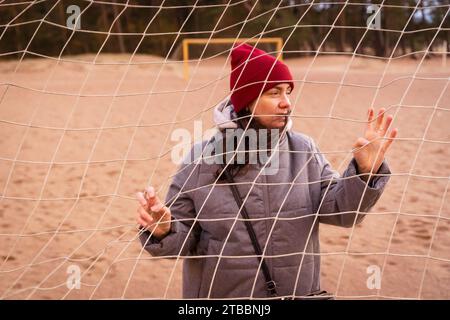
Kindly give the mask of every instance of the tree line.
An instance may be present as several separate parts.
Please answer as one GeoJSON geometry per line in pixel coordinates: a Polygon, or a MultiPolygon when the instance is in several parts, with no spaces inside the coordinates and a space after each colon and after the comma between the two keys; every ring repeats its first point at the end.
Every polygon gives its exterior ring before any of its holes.
{"type": "MultiPolygon", "coordinates": [[[[424,50],[431,44],[430,51],[440,51],[445,42],[449,51],[450,43],[449,0],[361,0],[357,1],[331,0],[327,1],[297,0],[272,1],[258,0],[149,0],[133,1],[41,0],[18,3],[6,2],[0,5],[0,58],[17,58],[26,50],[31,56],[38,55],[52,56],[102,52],[127,53],[133,52],[180,58],[180,43],[186,38],[280,37],[284,39],[286,56],[312,55],[318,52],[353,52],[381,57],[397,56],[407,54],[414,59],[414,53],[424,50]],[[379,15],[378,25],[376,17],[372,16],[377,11],[379,15]],[[79,19],[76,11],[67,9],[79,8],[79,19]],[[73,26],[75,21],[79,22],[79,29],[73,26]],[[370,19],[372,28],[366,28],[370,19]]],[[[212,46],[205,52],[209,55],[229,49],[229,47],[212,46]]],[[[191,57],[198,57],[203,49],[200,45],[191,52],[191,57]]]]}

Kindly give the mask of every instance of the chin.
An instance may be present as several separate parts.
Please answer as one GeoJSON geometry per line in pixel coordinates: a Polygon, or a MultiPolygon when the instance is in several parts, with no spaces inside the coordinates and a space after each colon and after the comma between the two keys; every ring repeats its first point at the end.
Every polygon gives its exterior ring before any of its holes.
{"type": "Polygon", "coordinates": [[[281,121],[277,120],[273,122],[271,128],[274,129],[283,129],[285,126],[287,122],[285,121],[281,121]]]}

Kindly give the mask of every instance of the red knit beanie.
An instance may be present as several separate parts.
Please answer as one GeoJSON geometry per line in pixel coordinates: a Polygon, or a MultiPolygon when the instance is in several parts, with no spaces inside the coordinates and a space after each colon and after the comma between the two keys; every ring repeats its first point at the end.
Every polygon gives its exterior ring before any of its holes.
{"type": "Polygon", "coordinates": [[[261,50],[244,43],[236,45],[232,50],[231,55],[231,72],[230,79],[231,101],[234,107],[236,113],[248,106],[261,94],[266,91],[281,83],[288,83],[292,90],[294,87],[293,78],[287,66],[282,62],[278,60],[273,56],[261,50]]]}

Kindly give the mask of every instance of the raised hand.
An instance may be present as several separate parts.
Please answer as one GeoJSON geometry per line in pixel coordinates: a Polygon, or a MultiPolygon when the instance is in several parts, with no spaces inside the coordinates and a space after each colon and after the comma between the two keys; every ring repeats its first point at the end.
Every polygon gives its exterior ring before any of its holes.
{"type": "Polygon", "coordinates": [[[358,169],[360,173],[377,173],[384,159],[386,153],[396,136],[398,132],[397,128],[390,130],[389,134],[387,134],[389,128],[392,122],[393,118],[391,115],[384,117],[385,109],[381,108],[378,112],[376,119],[374,119],[374,110],[369,107],[367,125],[363,137],[359,137],[353,146],[354,150],[353,155],[358,165],[358,169]]]}

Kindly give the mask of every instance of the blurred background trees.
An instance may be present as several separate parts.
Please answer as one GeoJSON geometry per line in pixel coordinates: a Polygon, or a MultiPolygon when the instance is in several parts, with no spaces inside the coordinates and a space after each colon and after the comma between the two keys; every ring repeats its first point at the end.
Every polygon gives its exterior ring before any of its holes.
{"type": "MultiPolygon", "coordinates": [[[[282,37],[285,42],[285,56],[311,55],[317,52],[354,52],[382,57],[395,56],[425,50],[437,32],[436,37],[432,44],[431,51],[439,51],[444,41],[450,46],[450,27],[449,0],[366,0],[352,1],[336,0],[332,1],[292,0],[275,1],[239,0],[167,0],[125,1],[121,0],[95,1],[80,0],[62,1],[57,0],[25,1],[12,0],[0,2],[0,58],[16,58],[26,52],[28,56],[53,56],[103,52],[152,54],[176,59],[180,58],[180,44],[184,38],[260,37],[282,37]],[[368,7],[371,3],[381,5],[381,29],[367,29],[368,7]],[[66,11],[70,5],[77,5],[82,13],[80,17],[81,29],[74,31],[67,27],[67,20],[71,14],[66,11]]],[[[215,46],[206,51],[206,56],[227,50],[230,46],[220,48],[215,46]]],[[[204,47],[198,46],[191,54],[192,58],[198,57],[204,47]]]]}

